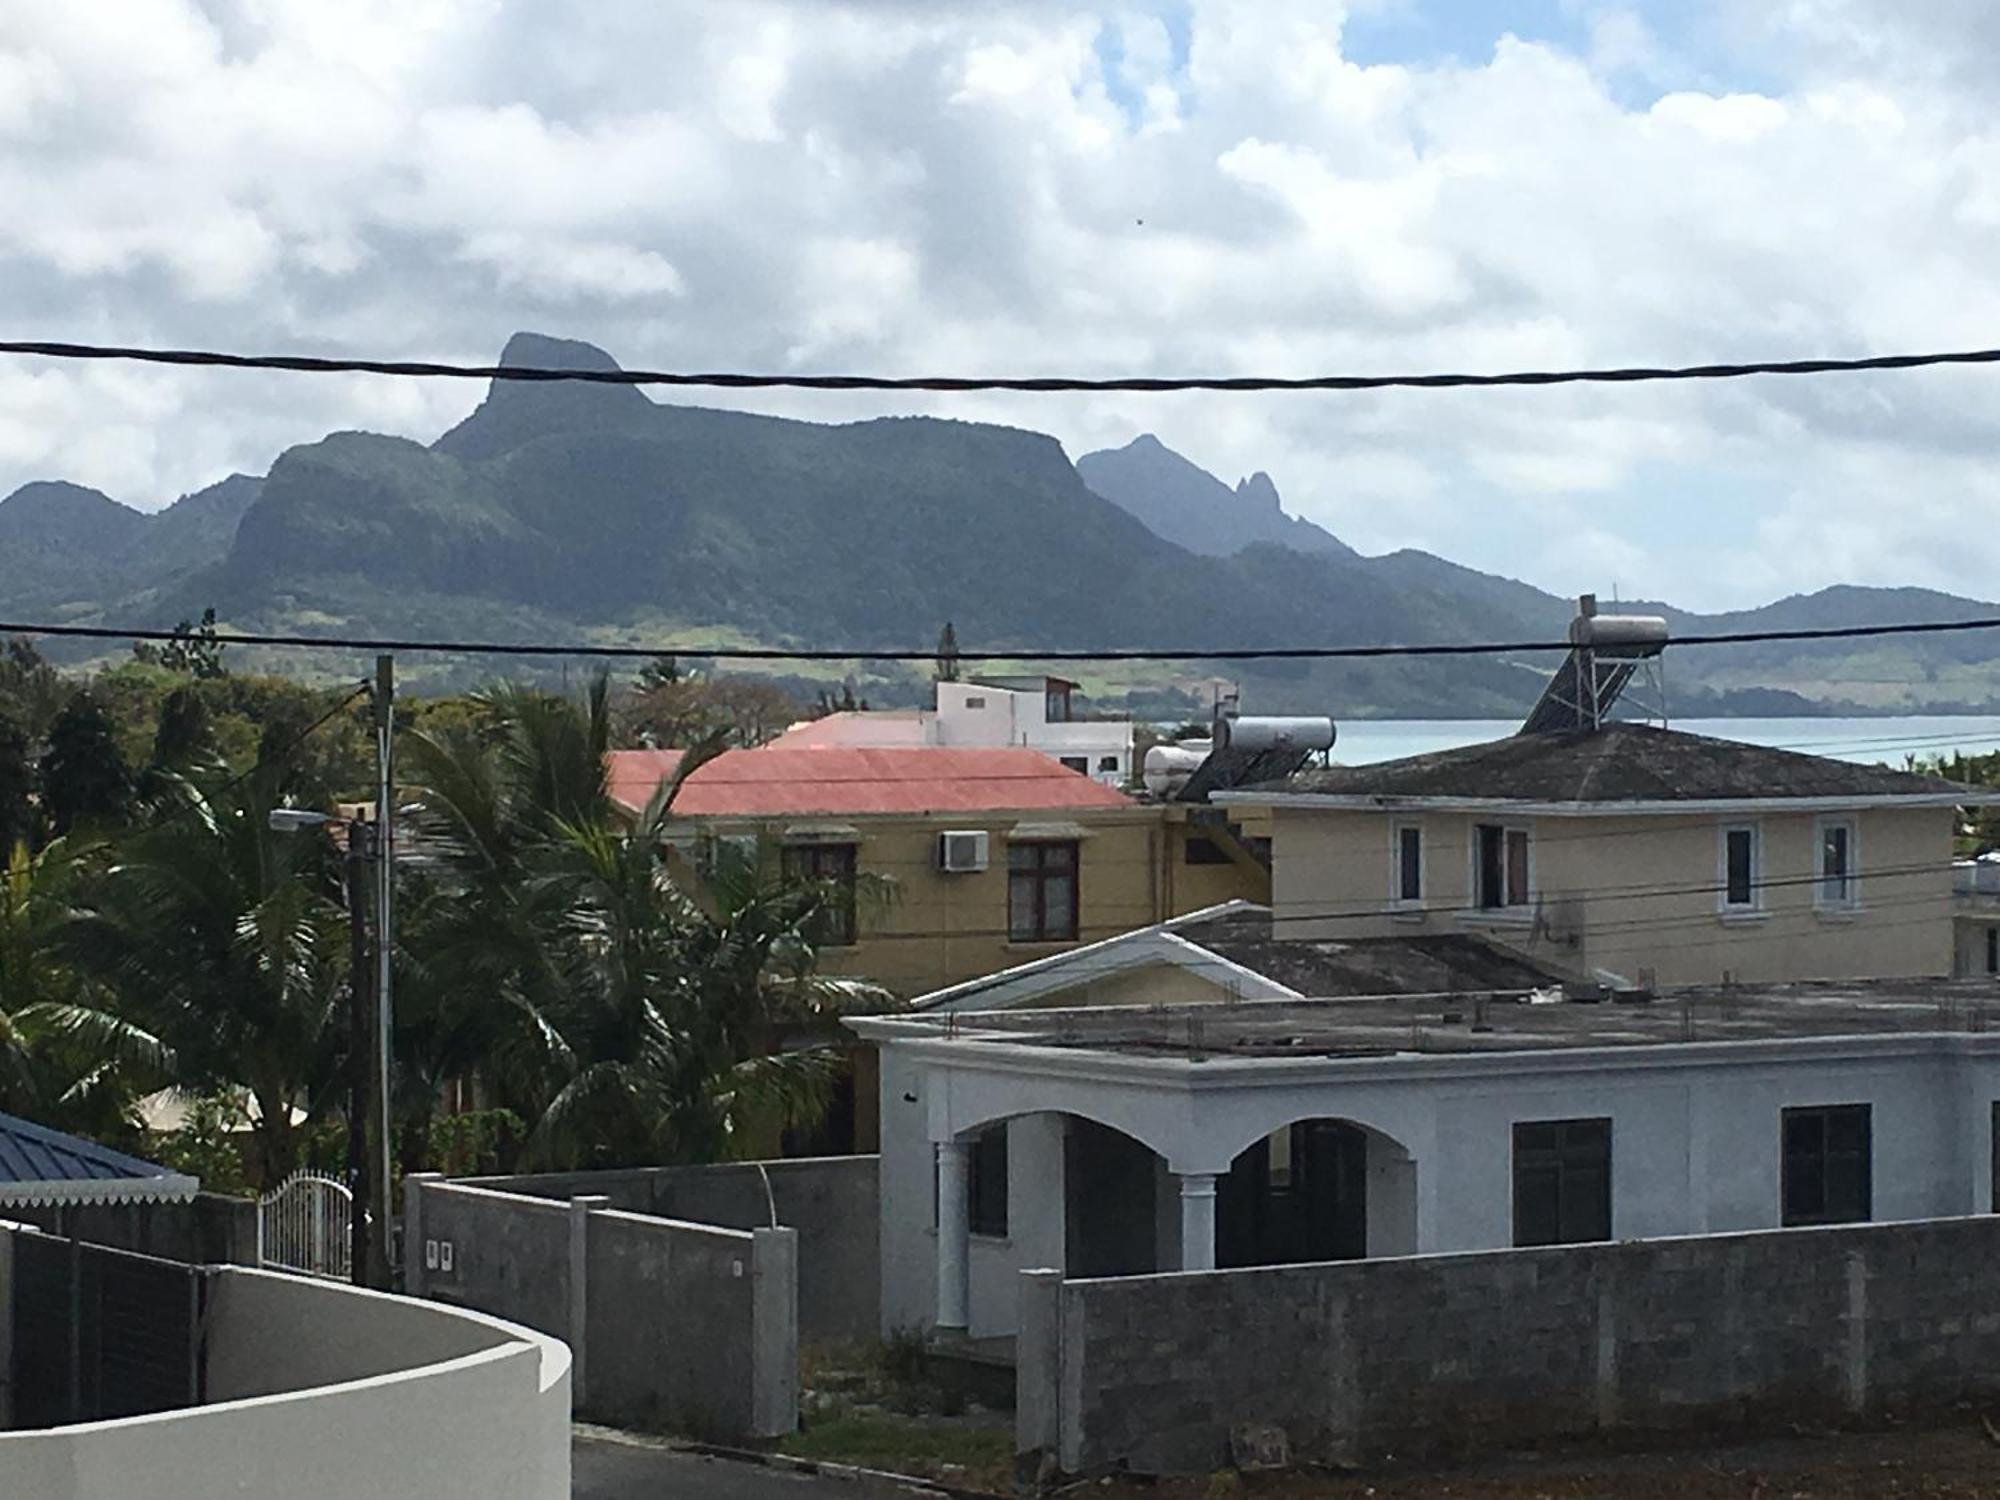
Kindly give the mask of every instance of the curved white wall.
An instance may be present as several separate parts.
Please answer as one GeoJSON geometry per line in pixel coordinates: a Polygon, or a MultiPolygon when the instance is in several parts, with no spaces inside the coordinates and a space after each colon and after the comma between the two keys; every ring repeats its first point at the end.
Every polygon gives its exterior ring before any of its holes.
{"type": "Polygon", "coordinates": [[[128,1496],[199,1500],[221,1495],[282,1494],[289,1500],[343,1500],[356,1495],[403,1495],[431,1500],[566,1500],[569,1494],[570,1356],[563,1343],[483,1314],[244,1268],[219,1270],[210,1305],[209,1405],[127,1420],[0,1434],[0,1493],[75,1500],[128,1496]]]}

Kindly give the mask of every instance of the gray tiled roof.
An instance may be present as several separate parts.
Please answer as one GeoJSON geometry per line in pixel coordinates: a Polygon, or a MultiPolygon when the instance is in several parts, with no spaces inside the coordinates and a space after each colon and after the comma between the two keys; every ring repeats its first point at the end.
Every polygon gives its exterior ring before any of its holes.
{"type": "Polygon", "coordinates": [[[1254,791],[1396,798],[1447,798],[1576,803],[1942,796],[1964,792],[1969,799],[1992,795],[1935,777],[1632,723],[1617,723],[1593,730],[1530,734],[1373,765],[1305,770],[1283,781],[1259,785],[1254,791]]]}

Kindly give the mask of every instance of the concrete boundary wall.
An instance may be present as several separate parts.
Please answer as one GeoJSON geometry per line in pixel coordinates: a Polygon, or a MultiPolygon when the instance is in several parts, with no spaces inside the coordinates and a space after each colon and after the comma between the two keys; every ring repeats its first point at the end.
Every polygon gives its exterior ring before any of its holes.
{"type": "Polygon", "coordinates": [[[774,1437],[794,1430],[797,1421],[798,1235],[791,1228],[738,1230],[614,1209],[609,1195],[578,1195],[565,1202],[419,1174],[405,1180],[405,1265],[411,1293],[489,1312],[566,1339],[573,1353],[576,1410],[588,1418],[725,1440],[774,1437]]]}
{"type": "Polygon", "coordinates": [[[559,1200],[578,1195],[603,1196],[614,1209],[746,1231],[776,1225],[797,1230],[800,1339],[806,1343],[875,1339],[880,1319],[879,1158],[873,1155],[848,1156],[462,1179],[468,1185],[559,1200]]]}
{"type": "Polygon", "coordinates": [[[1087,1473],[1120,1466],[1155,1472],[1204,1472],[1228,1463],[1231,1430],[1250,1423],[1281,1426],[1296,1458],[1336,1460],[1474,1450],[1605,1430],[1813,1425],[2000,1396],[2000,1218],[1982,1217],[1069,1282],[1049,1271],[1021,1276],[1016,1444],[1026,1473],[1087,1473]]]}
{"type": "Polygon", "coordinates": [[[124,1420],[0,1434],[0,1494],[71,1500],[120,1495],[196,1500],[223,1495],[285,1495],[291,1500],[330,1500],[355,1495],[421,1494],[435,1500],[565,1500],[569,1493],[569,1357],[561,1343],[484,1316],[332,1284],[232,1267],[216,1269],[209,1337],[212,1400],[206,1405],[124,1420]]]}

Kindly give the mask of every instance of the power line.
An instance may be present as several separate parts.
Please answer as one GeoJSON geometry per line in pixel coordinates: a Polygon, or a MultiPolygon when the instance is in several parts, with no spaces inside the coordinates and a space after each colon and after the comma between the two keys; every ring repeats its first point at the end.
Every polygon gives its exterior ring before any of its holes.
{"type": "MultiPolygon", "coordinates": [[[[220,644],[372,652],[440,653],[552,658],[650,659],[664,654],[733,661],[904,662],[934,660],[935,645],[917,649],[746,647],[717,647],[668,643],[626,646],[585,643],[467,641],[382,637],[316,636],[250,632],[217,632],[204,636],[220,644]]],[[[1088,662],[1200,660],[1327,660],[1465,656],[1568,652],[1571,642],[1542,640],[1322,646],[1196,648],[1176,647],[1079,649],[1023,646],[958,651],[959,659],[1088,662]]],[[[1674,648],[1940,634],[2000,629],[2000,616],[1959,620],[1711,633],[1674,637],[1674,648]]],[[[181,634],[167,629],[0,621],[0,634],[122,641],[173,641],[181,634]]]]}
{"type": "Polygon", "coordinates": [[[933,392],[1275,392],[1640,383],[1731,379],[1759,375],[1806,375],[2000,363],[2000,349],[1668,366],[1609,367],[1496,373],[1440,373],[1387,375],[1132,377],[910,377],[554,368],[292,355],[251,355],[218,351],[98,345],[34,340],[3,340],[0,352],[64,360],[111,361],[304,373],[361,373],[411,377],[740,389],[867,390],[933,392]]]}

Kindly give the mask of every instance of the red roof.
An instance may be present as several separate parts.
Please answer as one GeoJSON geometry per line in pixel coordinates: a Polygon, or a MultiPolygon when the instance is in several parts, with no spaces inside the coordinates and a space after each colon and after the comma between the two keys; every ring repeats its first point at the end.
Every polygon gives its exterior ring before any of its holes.
{"type": "Polygon", "coordinates": [[[643,811],[656,789],[677,767],[685,752],[679,749],[653,750],[610,751],[606,756],[608,789],[613,801],[635,812],[643,811]]]}
{"type": "MultiPolygon", "coordinates": [[[[996,812],[1125,807],[1133,800],[1033,749],[930,747],[866,748],[827,746],[795,749],[767,748],[728,751],[693,772],[683,784],[672,811],[681,817],[731,817],[996,812]]],[[[627,807],[640,808],[677,762],[678,751],[624,751],[610,755],[613,796],[627,807]]]]}

